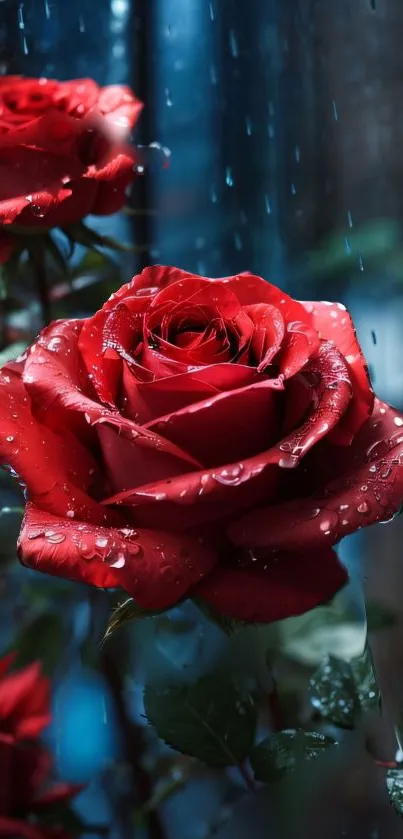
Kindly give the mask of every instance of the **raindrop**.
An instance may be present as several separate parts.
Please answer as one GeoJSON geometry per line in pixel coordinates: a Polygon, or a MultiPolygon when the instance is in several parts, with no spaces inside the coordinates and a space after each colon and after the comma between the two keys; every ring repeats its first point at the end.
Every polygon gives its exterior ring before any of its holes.
{"type": "Polygon", "coordinates": [[[225,179],[227,186],[232,187],[234,183],[233,180],[232,171],[230,167],[226,167],[225,174],[225,179]]]}
{"type": "Polygon", "coordinates": [[[350,228],[353,227],[353,223],[352,216],[350,210],[348,210],[347,215],[347,221],[348,225],[350,228]]]}
{"type": "Polygon", "coordinates": [[[296,187],[294,183],[292,183],[291,186],[291,193],[292,195],[296,195],[296,187]]]}
{"type": "Polygon", "coordinates": [[[365,501],[364,501],[357,507],[357,511],[362,514],[367,514],[370,510],[369,504],[365,501]]]}
{"type": "Polygon", "coordinates": [[[337,107],[335,100],[332,101],[332,106],[333,116],[335,121],[338,121],[339,117],[337,107]]]}
{"type": "Polygon", "coordinates": [[[165,99],[167,107],[172,107],[173,104],[170,92],[168,88],[165,88],[165,99]]]}
{"type": "Polygon", "coordinates": [[[377,340],[375,331],[373,330],[371,330],[371,336],[373,344],[375,345],[377,344],[377,340]]]}
{"type": "Polygon", "coordinates": [[[246,132],[248,136],[251,136],[252,132],[252,122],[249,116],[246,116],[245,118],[245,122],[246,132]]]}
{"type": "Polygon", "coordinates": [[[269,198],[267,194],[265,196],[265,202],[266,212],[267,214],[271,214],[272,210],[271,204],[269,198]]]}
{"type": "Polygon", "coordinates": [[[358,263],[360,271],[364,271],[364,266],[362,254],[359,251],[358,256],[358,263]]]}
{"type": "Polygon", "coordinates": [[[299,146],[296,146],[295,149],[295,159],[297,163],[299,163],[301,157],[300,150],[299,146]]]}
{"type": "Polygon", "coordinates": [[[211,22],[215,20],[215,12],[212,1],[209,4],[209,8],[211,22]]]}
{"type": "Polygon", "coordinates": [[[233,58],[238,58],[239,54],[239,50],[237,41],[236,36],[234,30],[231,29],[229,33],[229,41],[230,51],[233,58]]]}
{"type": "Polygon", "coordinates": [[[80,15],[78,20],[79,24],[79,29],[80,33],[85,33],[86,29],[85,23],[82,15],[80,15]]]}
{"type": "Polygon", "coordinates": [[[44,0],[44,4],[45,16],[47,20],[49,20],[51,15],[50,10],[49,4],[48,0],[44,0]]]}

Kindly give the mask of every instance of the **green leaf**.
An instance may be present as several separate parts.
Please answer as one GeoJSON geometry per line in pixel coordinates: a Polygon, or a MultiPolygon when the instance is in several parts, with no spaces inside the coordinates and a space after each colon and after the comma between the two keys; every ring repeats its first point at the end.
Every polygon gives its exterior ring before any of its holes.
{"type": "Polygon", "coordinates": [[[374,711],[379,711],[381,702],[380,694],[376,678],[371,654],[368,645],[362,656],[347,662],[341,661],[332,657],[327,657],[311,679],[309,691],[312,704],[319,714],[335,725],[344,728],[353,728],[361,715],[374,711]]]}
{"type": "Polygon", "coordinates": [[[330,747],[339,745],[334,739],[317,732],[308,732],[298,729],[292,729],[279,732],[266,739],[254,748],[250,756],[250,761],[256,780],[264,782],[278,781],[295,770],[306,761],[312,761],[324,754],[330,747]]]}
{"type": "Polygon", "coordinates": [[[105,254],[99,251],[90,249],[85,254],[73,271],[72,274],[74,278],[89,274],[97,274],[101,271],[103,272],[107,269],[113,268],[115,271],[119,271],[119,266],[105,254]]]}
{"type": "Polygon", "coordinates": [[[401,233],[399,224],[391,219],[378,219],[370,221],[364,225],[339,231],[333,234],[324,241],[320,248],[308,256],[308,269],[311,275],[323,278],[333,273],[345,271],[357,265],[357,257],[359,253],[365,261],[375,261],[383,258],[394,250],[399,242],[401,233]]]}
{"type": "Polygon", "coordinates": [[[224,681],[215,673],[204,677],[192,686],[176,685],[166,687],[146,686],[144,696],[145,709],[148,720],[155,726],[158,736],[170,746],[184,754],[190,755],[211,766],[221,767],[240,764],[245,760],[253,745],[256,725],[257,711],[251,696],[245,698],[234,682],[224,681]]]}
{"type": "Polygon", "coordinates": [[[115,609],[108,622],[102,641],[104,642],[110,638],[116,631],[131,623],[148,618],[154,617],[163,613],[166,610],[147,610],[135,603],[134,598],[128,598],[115,609]]]}
{"type": "Polygon", "coordinates": [[[366,603],[366,608],[368,631],[376,631],[395,626],[398,621],[398,614],[393,608],[388,605],[375,600],[372,600],[366,603]]]}
{"type": "Polygon", "coordinates": [[[403,769],[388,769],[386,776],[386,785],[390,801],[399,816],[403,816],[403,769]]]}
{"type": "Polygon", "coordinates": [[[226,635],[231,636],[238,632],[248,624],[246,624],[222,613],[206,602],[195,598],[193,601],[197,607],[201,610],[205,617],[223,631],[226,635]]]}
{"type": "Polygon", "coordinates": [[[22,628],[13,645],[17,654],[14,664],[16,668],[21,668],[39,659],[45,673],[50,674],[54,671],[60,660],[65,640],[62,622],[58,616],[53,614],[41,614],[30,623],[22,628]]]}

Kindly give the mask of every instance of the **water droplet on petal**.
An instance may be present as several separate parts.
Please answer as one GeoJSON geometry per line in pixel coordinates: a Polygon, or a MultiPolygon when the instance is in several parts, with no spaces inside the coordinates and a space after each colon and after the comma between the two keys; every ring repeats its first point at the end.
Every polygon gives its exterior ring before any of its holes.
{"type": "Polygon", "coordinates": [[[14,441],[15,437],[10,435],[6,437],[6,441],[10,443],[14,441]]]}
{"type": "Polygon", "coordinates": [[[370,510],[369,504],[365,501],[364,501],[357,507],[357,511],[362,514],[367,514],[370,510]]]}
{"type": "Polygon", "coordinates": [[[65,535],[51,530],[47,530],[44,535],[48,542],[52,544],[59,544],[65,541],[65,535]]]}
{"type": "Polygon", "coordinates": [[[43,529],[33,529],[31,530],[30,530],[27,537],[29,540],[33,540],[40,537],[44,535],[44,533],[43,529]]]}
{"type": "Polygon", "coordinates": [[[297,455],[293,454],[289,454],[279,459],[278,465],[282,468],[293,468],[298,465],[299,459],[297,455]]]}
{"type": "Polygon", "coordinates": [[[399,427],[403,426],[403,419],[400,417],[396,416],[394,419],[394,424],[399,427]]]}
{"type": "Polygon", "coordinates": [[[215,474],[215,480],[219,483],[224,484],[234,484],[238,483],[244,469],[243,464],[239,463],[234,465],[227,468],[222,469],[219,473],[215,474]]]}
{"type": "Polygon", "coordinates": [[[112,568],[120,569],[124,567],[126,562],[126,554],[123,550],[119,549],[112,549],[105,558],[105,562],[112,568]]]}
{"type": "Polygon", "coordinates": [[[95,539],[95,545],[100,548],[105,548],[108,544],[108,539],[109,538],[100,536],[95,539]]]}
{"type": "Polygon", "coordinates": [[[308,511],[306,515],[306,518],[309,519],[313,519],[317,517],[320,513],[321,512],[320,508],[315,508],[313,509],[308,511]]]}

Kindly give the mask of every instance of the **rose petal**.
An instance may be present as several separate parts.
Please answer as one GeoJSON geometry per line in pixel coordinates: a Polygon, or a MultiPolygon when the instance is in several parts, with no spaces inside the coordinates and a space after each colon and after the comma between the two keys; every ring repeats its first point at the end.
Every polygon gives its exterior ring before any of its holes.
{"type": "Polygon", "coordinates": [[[31,665],[0,680],[0,709],[1,729],[3,733],[12,735],[16,739],[36,739],[49,724],[51,720],[50,703],[50,687],[48,679],[42,675],[40,663],[36,662],[31,665]]]}
{"type": "Polygon", "coordinates": [[[256,382],[257,376],[257,370],[246,365],[226,363],[208,366],[166,378],[145,382],[136,381],[126,365],[123,372],[122,395],[124,410],[133,419],[140,424],[146,424],[154,419],[180,410],[195,403],[222,393],[245,387],[256,382]]]}
{"type": "Polygon", "coordinates": [[[353,388],[353,397],[350,405],[342,421],[334,433],[335,442],[348,445],[362,425],[371,414],[374,402],[374,395],[369,377],[367,365],[356,335],[355,329],[351,317],[343,305],[338,303],[314,302],[306,302],[302,304],[312,316],[314,325],[323,339],[333,341],[348,364],[349,373],[353,388]]]}
{"type": "Polygon", "coordinates": [[[314,461],[307,473],[307,484],[316,488],[302,498],[256,510],[240,518],[230,527],[230,537],[237,545],[262,546],[275,550],[295,550],[302,545],[308,550],[335,544],[345,536],[363,527],[392,518],[403,503],[403,416],[388,406],[376,400],[373,418],[364,425],[342,459],[338,447],[325,446],[314,471],[314,461]]]}
{"type": "Polygon", "coordinates": [[[71,435],[64,433],[63,438],[32,416],[30,401],[22,380],[23,364],[10,363],[0,370],[0,463],[8,470],[12,470],[28,488],[30,499],[40,498],[41,507],[52,512],[64,514],[68,511],[94,521],[109,521],[105,517],[105,510],[89,497],[85,489],[92,480],[92,474],[84,474],[90,456],[71,435]]]}
{"type": "Polygon", "coordinates": [[[146,427],[157,432],[190,453],[206,467],[218,466],[223,462],[232,462],[236,457],[243,459],[267,449],[274,443],[279,431],[279,415],[277,393],[284,386],[276,381],[266,379],[240,388],[210,396],[206,399],[192,404],[150,422],[146,427]]]}
{"type": "Polygon", "coordinates": [[[251,305],[245,307],[245,311],[251,319],[254,325],[254,330],[251,341],[251,349],[258,363],[259,371],[264,369],[270,363],[280,350],[285,332],[285,327],[283,318],[279,310],[273,306],[268,304],[259,303],[251,305]]]}
{"type": "Polygon", "coordinates": [[[334,551],[329,548],[315,553],[311,551],[279,554],[275,557],[268,558],[264,566],[257,569],[253,567],[236,569],[218,566],[192,590],[191,595],[206,601],[221,612],[240,621],[266,623],[301,614],[330,600],[345,583],[348,577],[346,570],[339,562],[334,551]]]}
{"type": "Polygon", "coordinates": [[[100,587],[122,587],[145,608],[165,608],[175,603],[203,576],[210,571],[217,559],[212,550],[199,543],[197,539],[156,530],[103,528],[55,517],[45,513],[28,503],[19,541],[19,554],[25,564],[50,574],[91,584],[100,587]]]}
{"type": "Polygon", "coordinates": [[[76,412],[80,420],[84,416],[89,425],[103,424],[118,428],[121,435],[128,438],[134,446],[144,446],[148,448],[148,456],[150,460],[156,452],[161,454],[165,452],[189,465],[200,466],[190,455],[183,451],[167,440],[123,417],[115,411],[103,407],[84,393],[90,385],[83,386],[83,366],[78,347],[78,335],[81,325],[79,321],[61,321],[53,324],[42,332],[27,359],[24,372],[24,382],[27,390],[43,410],[58,410],[64,412],[65,422],[69,426],[69,412],[76,412]]]}
{"type": "Polygon", "coordinates": [[[279,365],[280,372],[288,379],[297,373],[317,351],[319,344],[319,338],[310,315],[301,303],[294,300],[280,289],[255,275],[245,272],[235,276],[223,278],[220,281],[228,285],[235,294],[242,305],[249,305],[253,299],[254,304],[261,303],[266,303],[275,307],[281,314],[287,329],[281,352],[276,360],[279,365]]]}
{"type": "Polygon", "coordinates": [[[217,494],[217,500],[234,492],[234,488],[253,480],[269,467],[295,468],[307,453],[336,426],[347,407],[351,396],[351,388],[346,365],[335,347],[329,343],[322,343],[320,351],[305,368],[304,375],[313,377],[312,388],[315,392],[317,401],[316,407],[304,424],[282,440],[279,444],[253,456],[220,466],[186,473],[166,481],[151,483],[118,494],[106,500],[105,504],[122,504],[135,506],[163,501],[170,501],[181,504],[191,504],[195,506],[204,501],[203,496],[217,494]]]}
{"type": "Polygon", "coordinates": [[[46,839],[47,835],[51,839],[51,834],[48,829],[42,827],[19,819],[15,819],[0,815],[0,836],[8,837],[8,839],[30,839],[46,839]]]}

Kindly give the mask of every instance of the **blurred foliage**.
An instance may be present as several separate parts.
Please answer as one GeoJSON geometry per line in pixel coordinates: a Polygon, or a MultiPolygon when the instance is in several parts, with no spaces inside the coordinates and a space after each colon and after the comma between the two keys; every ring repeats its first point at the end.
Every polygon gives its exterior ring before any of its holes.
{"type": "Polygon", "coordinates": [[[46,674],[51,675],[59,664],[65,642],[67,638],[63,622],[59,616],[51,614],[40,614],[27,625],[23,625],[17,634],[14,646],[17,654],[13,664],[18,669],[39,659],[46,674]]]}
{"type": "Polygon", "coordinates": [[[325,239],[317,250],[307,256],[307,270],[312,279],[324,280],[334,274],[357,270],[364,263],[369,268],[379,263],[385,266],[385,260],[403,252],[403,243],[401,239],[401,229],[399,223],[392,219],[377,219],[358,226],[350,226],[343,230],[338,230],[325,239]]]}

